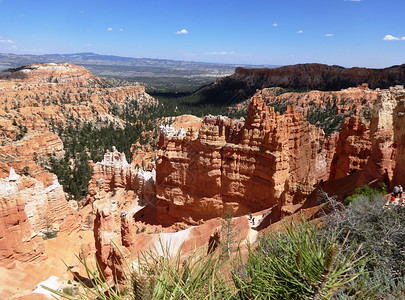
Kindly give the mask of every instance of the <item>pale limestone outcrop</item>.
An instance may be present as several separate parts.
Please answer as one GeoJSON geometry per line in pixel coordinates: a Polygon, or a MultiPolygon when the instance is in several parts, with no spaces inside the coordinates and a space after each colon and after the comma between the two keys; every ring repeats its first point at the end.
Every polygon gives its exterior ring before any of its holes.
{"type": "Polygon", "coordinates": [[[394,142],[394,135],[395,137],[394,127],[395,111],[399,100],[403,91],[403,87],[395,87],[388,90],[384,90],[379,93],[377,101],[372,112],[372,117],[370,123],[371,154],[364,171],[359,181],[359,185],[365,184],[371,181],[371,180],[384,181],[389,185],[393,178],[396,165],[396,150],[397,146],[394,142]]]}
{"type": "Polygon", "coordinates": [[[392,182],[392,186],[399,184],[403,185],[405,182],[405,90],[403,86],[399,86],[389,89],[395,99],[397,103],[394,109],[393,114],[394,144],[396,148],[394,174],[392,182]]]}
{"type": "Polygon", "coordinates": [[[92,164],[93,168],[93,175],[89,185],[89,193],[86,202],[92,202],[98,199],[104,198],[107,193],[115,191],[119,189],[134,190],[139,199],[145,203],[150,203],[154,202],[155,196],[155,182],[156,174],[154,169],[147,171],[128,163],[124,153],[119,153],[114,146],[112,152],[107,152],[104,156],[103,161],[92,164]]]}
{"type": "Polygon", "coordinates": [[[328,137],[323,140],[321,151],[318,153],[317,158],[316,168],[318,181],[323,182],[327,181],[329,179],[330,175],[332,161],[336,151],[336,147],[339,137],[339,133],[335,132],[328,137]]]}

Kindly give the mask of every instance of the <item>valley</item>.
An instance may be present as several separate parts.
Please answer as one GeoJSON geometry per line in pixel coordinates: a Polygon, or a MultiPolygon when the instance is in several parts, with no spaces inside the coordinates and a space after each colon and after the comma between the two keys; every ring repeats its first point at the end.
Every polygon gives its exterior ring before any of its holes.
{"type": "MultiPolygon", "coordinates": [[[[100,279],[116,289],[122,288],[116,280],[124,280],[126,259],[133,262],[144,253],[155,250],[148,263],[154,259],[160,262],[149,266],[146,283],[159,273],[158,268],[180,253],[186,260],[212,259],[210,252],[220,256],[219,261],[228,261],[220,255],[235,257],[256,259],[252,251],[267,241],[268,234],[277,234],[293,220],[306,224],[306,219],[329,223],[329,216],[337,216],[336,205],[344,215],[344,200],[365,185],[378,191],[401,184],[403,170],[405,94],[403,66],[389,68],[390,76],[385,76],[385,71],[348,69],[332,66],[308,64],[269,69],[236,69],[232,76],[228,70],[206,66],[213,72],[202,77],[222,76],[213,83],[193,81],[194,88],[176,85],[177,78],[171,78],[166,90],[158,86],[150,88],[129,80],[126,65],[116,64],[112,73],[99,70],[99,77],[80,65],[56,62],[34,63],[0,71],[0,279],[0,294],[6,299],[47,299],[44,294],[32,293],[39,283],[56,276],[56,289],[76,295],[82,290],[77,278],[90,279],[79,259],[98,265],[100,279]],[[122,72],[126,74],[117,78],[106,77],[122,72]],[[205,254],[195,258],[196,250],[205,254]],[[357,78],[349,82],[345,76],[357,78]]],[[[362,285],[350,271],[345,275],[357,290],[362,285]]],[[[335,236],[331,247],[324,252],[341,246],[335,236]]],[[[237,290],[239,277],[235,275],[231,290],[237,290]]],[[[399,206],[389,211],[401,215],[403,208],[399,206]]],[[[350,270],[362,268],[355,259],[350,270]]],[[[387,191],[383,191],[378,201],[384,201],[387,191]]],[[[341,291],[353,292],[347,284],[341,291]]],[[[336,228],[345,224],[334,219],[336,228]]],[[[133,271],[143,270],[139,264],[133,271]]],[[[190,78],[182,72],[180,78],[190,78]]]]}

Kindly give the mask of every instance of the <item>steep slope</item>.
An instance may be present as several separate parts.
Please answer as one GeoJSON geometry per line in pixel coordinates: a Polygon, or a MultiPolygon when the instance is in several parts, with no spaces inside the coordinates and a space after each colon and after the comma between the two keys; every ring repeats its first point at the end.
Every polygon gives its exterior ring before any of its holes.
{"type": "Polygon", "coordinates": [[[115,86],[113,82],[95,76],[82,67],[69,64],[33,64],[0,72],[0,141],[3,145],[0,149],[0,169],[3,175],[8,174],[9,165],[14,167],[18,173],[26,166],[32,176],[39,176],[42,170],[38,165],[46,163],[50,155],[60,158],[64,156],[62,140],[54,133],[57,126],[65,128],[69,125],[77,127],[89,122],[95,128],[112,125],[118,128],[123,128],[125,123],[118,115],[124,111],[129,103],[136,103],[135,116],[141,109],[158,104],[157,101],[148,95],[143,86],[115,86]]]}
{"type": "MultiPolygon", "coordinates": [[[[69,125],[77,127],[90,122],[94,127],[109,126],[120,128],[126,123],[119,117],[120,111],[125,109],[129,102],[137,103],[135,114],[143,108],[154,105],[158,102],[146,93],[143,86],[116,86],[113,82],[93,75],[82,67],[69,64],[33,64],[0,72],[0,203],[0,265],[8,264],[10,261],[31,262],[43,259],[43,242],[41,236],[44,232],[58,230],[68,233],[81,227],[86,216],[81,216],[77,211],[77,201],[68,202],[63,188],[59,183],[62,179],[49,172],[49,163],[51,159],[58,161],[65,156],[64,145],[57,133],[56,127],[65,128],[69,125]]],[[[72,157],[68,157],[68,164],[72,169],[75,163],[72,157]]]]}
{"type": "Polygon", "coordinates": [[[315,172],[320,139],[323,137],[323,132],[305,121],[304,113],[295,112],[293,107],[288,107],[284,115],[276,114],[273,108],[265,105],[261,96],[257,94],[252,98],[246,122],[236,121],[221,117],[215,118],[207,118],[197,133],[193,128],[186,131],[164,130],[160,136],[158,159],[156,165],[156,187],[158,206],[167,211],[169,215],[187,222],[194,223],[200,219],[205,220],[224,215],[227,211],[237,215],[245,214],[278,205],[279,208],[299,203],[300,199],[311,192],[316,181],[315,172]]]}
{"type": "Polygon", "coordinates": [[[256,69],[236,68],[235,73],[229,76],[218,79],[214,84],[207,87],[199,92],[203,98],[202,102],[206,103],[223,104],[228,104],[242,101],[250,97],[259,89],[274,87],[279,87],[288,88],[296,90],[310,90],[333,91],[357,86],[366,83],[373,89],[378,88],[387,88],[394,85],[401,84],[405,84],[405,65],[398,66],[382,69],[352,68],[347,69],[339,66],[331,66],[319,64],[300,64],[271,69],[256,69]]]}

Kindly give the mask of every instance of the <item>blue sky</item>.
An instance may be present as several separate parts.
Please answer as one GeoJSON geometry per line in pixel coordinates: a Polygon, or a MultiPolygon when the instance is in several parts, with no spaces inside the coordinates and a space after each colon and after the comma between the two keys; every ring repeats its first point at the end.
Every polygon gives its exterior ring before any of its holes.
{"type": "Polygon", "coordinates": [[[138,0],[128,1],[80,0],[0,0],[0,53],[36,54],[90,52],[123,56],[244,64],[272,64],[281,65],[313,62],[342,65],[346,67],[359,66],[380,68],[405,63],[405,0],[245,0],[138,0]]]}

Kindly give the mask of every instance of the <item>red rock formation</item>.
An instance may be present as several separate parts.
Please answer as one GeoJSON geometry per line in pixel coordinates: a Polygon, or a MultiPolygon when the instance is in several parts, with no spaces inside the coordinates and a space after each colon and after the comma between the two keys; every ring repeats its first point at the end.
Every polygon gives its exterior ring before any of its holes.
{"type": "Polygon", "coordinates": [[[95,217],[94,226],[94,233],[96,252],[96,258],[102,272],[107,280],[114,279],[122,279],[122,271],[119,266],[124,264],[123,257],[120,253],[121,250],[125,254],[127,254],[124,247],[122,247],[120,213],[117,202],[114,200],[102,202],[96,201],[94,204],[95,217]]]}
{"type": "Polygon", "coordinates": [[[135,166],[141,167],[150,171],[152,170],[153,163],[155,162],[156,158],[157,152],[153,150],[151,146],[147,145],[146,146],[142,146],[138,143],[131,145],[132,160],[132,164],[135,166]]]}
{"type": "Polygon", "coordinates": [[[396,147],[395,161],[394,178],[392,182],[392,186],[405,183],[405,91],[402,85],[397,87],[389,89],[393,98],[396,100],[397,104],[394,109],[393,114],[394,144],[396,147]]]}
{"type": "Polygon", "coordinates": [[[140,107],[154,105],[158,102],[145,93],[144,87],[136,86],[111,87],[106,81],[93,75],[82,67],[69,64],[35,64],[0,72],[0,141],[2,145],[0,152],[0,176],[6,176],[10,166],[14,167],[18,173],[28,166],[30,176],[43,179],[45,184],[52,184],[52,175],[47,175],[39,165],[46,165],[50,155],[54,155],[58,158],[63,157],[63,144],[56,134],[50,132],[55,124],[64,125],[90,122],[97,126],[105,126],[111,123],[119,127],[124,126],[124,121],[111,113],[111,109],[122,110],[128,101],[136,101],[140,107]]]}
{"type": "Polygon", "coordinates": [[[222,215],[228,211],[236,215],[240,215],[270,207],[278,204],[285,205],[296,204],[302,196],[310,193],[317,179],[315,174],[316,158],[319,147],[319,141],[323,133],[305,121],[305,114],[295,112],[291,106],[284,115],[276,114],[273,108],[265,106],[261,94],[257,94],[251,101],[247,119],[244,125],[226,118],[206,119],[197,135],[191,130],[184,134],[168,130],[162,134],[159,144],[159,155],[156,168],[157,177],[156,182],[157,196],[160,208],[168,210],[171,216],[193,223],[201,219],[205,220],[222,215]]]}
{"type": "Polygon", "coordinates": [[[371,110],[377,100],[379,90],[373,90],[358,87],[356,88],[350,88],[338,91],[325,92],[316,90],[302,93],[290,92],[279,94],[279,88],[269,88],[262,91],[267,105],[273,106],[275,105],[290,104],[302,108],[305,112],[325,110],[329,108],[333,108],[336,115],[346,115],[346,114],[358,116],[368,114],[371,110]]]}
{"type": "Polygon", "coordinates": [[[15,260],[26,262],[41,259],[43,259],[44,246],[41,237],[44,232],[52,230],[61,230],[69,232],[77,230],[80,225],[79,219],[75,211],[70,208],[62,188],[55,177],[52,185],[45,187],[43,183],[33,178],[17,175],[11,167],[9,176],[4,179],[0,179],[0,201],[2,204],[0,208],[0,263],[3,265],[15,260]]]}
{"type": "Polygon", "coordinates": [[[109,112],[112,108],[123,110],[127,102],[133,100],[138,103],[139,111],[144,106],[156,105],[157,101],[145,93],[144,86],[130,86],[112,87],[102,79],[93,75],[82,67],[69,64],[34,64],[0,72],[0,112],[7,117],[0,120],[0,124],[5,129],[3,134],[12,137],[4,125],[10,123],[13,118],[20,124],[30,129],[41,130],[49,126],[49,123],[69,123],[73,120],[83,122],[104,123],[108,121],[122,126],[124,122],[109,112]]]}
{"type": "Polygon", "coordinates": [[[36,235],[34,235],[26,214],[24,209],[25,207],[25,202],[22,198],[16,197],[10,197],[6,198],[0,197],[1,208],[0,213],[0,266],[6,266],[15,261],[22,261],[26,262],[36,260],[42,256],[45,250],[42,238],[36,235]]]}
{"type": "MultiPolygon", "coordinates": [[[[48,230],[59,230],[61,234],[71,237],[85,222],[90,223],[91,218],[86,219],[86,207],[79,214],[66,199],[62,188],[53,174],[46,172],[41,166],[47,165],[50,155],[60,159],[64,154],[62,141],[53,131],[54,125],[75,125],[89,122],[96,126],[104,126],[110,122],[121,128],[126,123],[111,112],[125,109],[128,102],[136,101],[139,107],[135,114],[143,107],[157,104],[156,100],[149,96],[141,86],[128,86],[116,87],[107,80],[96,77],[82,67],[66,64],[52,64],[42,65],[36,64],[21,68],[0,72],[0,178],[8,176],[11,165],[19,174],[28,171],[29,176],[19,176],[15,174],[5,179],[0,179],[0,267],[13,267],[12,261],[28,269],[35,263],[46,259],[53,264],[47,252],[52,241],[44,241],[41,236],[48,230]]],[[[102,193],[110,195],[115,190],[119,191],[117,198],[128,188],[136,190],[142,199],[155,198],[152,172],[146,172],[130,167],[119,154],[118,165],[114,157],[103,165],[98,165],[93,180],[93,198],[102,198],[102,193]]],[[[134,200],[137,196],[133,190],[129,190],[127,199],[134,200]]],[[[105,241],[107,241],[108,227],[101,225],[102,230],[106,230],[105,241]]],[[[51,269],[44,268],[45,273],[51,269]]]]}
{"type": "Polygon", "coordinates": [[[344,177],[356,171],[363,169],[366,165],[371,152],[371,144],[369,134],[369,125],[363,118],[357,117],[351,117],[344,120],[336,145],[335,153],[331,163],[329,180],[332,180],[344,177]]]}
{"type": "Polygon", "coordinates": [[[245,79],[248,75],[250,84],[259,82],[263,85],[260,88],[275,86],[293,88],[295,89],[306,88],[313,90],[339,90],[343,88],[354,87],[366,83],[372,88],[387,88],[393,85],[405,82],[405,65],[398,66],[382,69],[352,68],[347,69],[339,66],[331,66],[319,64],[300,64],[270,69],[248,69],[240,67],[235,69],[235,73],[229,77],[239,79],[245,79]]]}
{"type": "Polygon", "coordinates": [[[323,142],[321,151],[317,154],[317,177],[319,181],[326,181],[329,179],[330,175],[332,161],[336,151],[336,147],[339,136],[339,133],[333,133],[332,135],[326,138],[323,142]]]}
{"type": "Polygon", "coordinates": [[[346,88],[355,87],[366,82],[370,88],[387,88],[394,85],[405,83],[405,65],[391,67],[384,69],[350,68],[347,69],[339,66],[331,66],[320,64],[299,64],[270,69],[266,68],[254,69],[236,68],[235,73],[229,76],[218,79],[214,84],[200,91],[205,98],[205,102],[226,104],[245,100],[249,98],[254,94],[256,90],[271,87],[282,87],[286,88],[331,91],[337,91],[346,88]]]}
{"type": "MultiPolygon", "coordinates": [[[[0,148],[0,176],[3,177],[8,175],[10,167],[13,167],[17,172],[21,172],[24,167],[29,167],[29,174],[34,177],[39,177],[44,173],[43,169],[38,165],[38,162],[46,162],[52,154],[57,158],[60,158],[64,156],[63,144],[59,137],[56,134],[45,131],[43,132],[35,133],[33,132],[24,139],[11,143],[7,144],[0,148]]],[[[52,184],[52,175],[47,175],[49,184],[52,184]]]]}
{"type": "Polygon", "coordinates": [[[377,102],[373,110],[370,125],[371,154],[366,167],[359,180],[359,185],[365,184],[373,180],[384,181],[389,185],[393,178],[396,161],[396,150],[397,146],[394,142],[394,129],[395,109],[403,91],[401,86],[380,92],[377,102]]]}
{"type": "Polygon", "coordinates": [[[48,64],[33,64],[17,68],[6,70],[0,73],[0,80],[4,80],[21,82],[25,82],[28,77],[31,81],[35,81],[39,83],[55,83],[70,84],[74,86],[87,86],[98,82],[98,78],[92,74],[83,67],[69,64],[56,64],[50,63],[48,64]]]}
{"type": "Polygon", "coordinates": [[[128,163],[125,157],[125,154],[117,151],[114,147],[112,152],[107,152],[104,156],[103,160],[92,165],[93,169],[93,175],[90,181],[88,190],[89,192],[86,202],[90,203],[96,200],[105,198],[107,194],[111,192],[115,193],[118,189],[133,190],[143,203],[152,203],[155,199],[155,170],[147,171],[128,163]]]}

